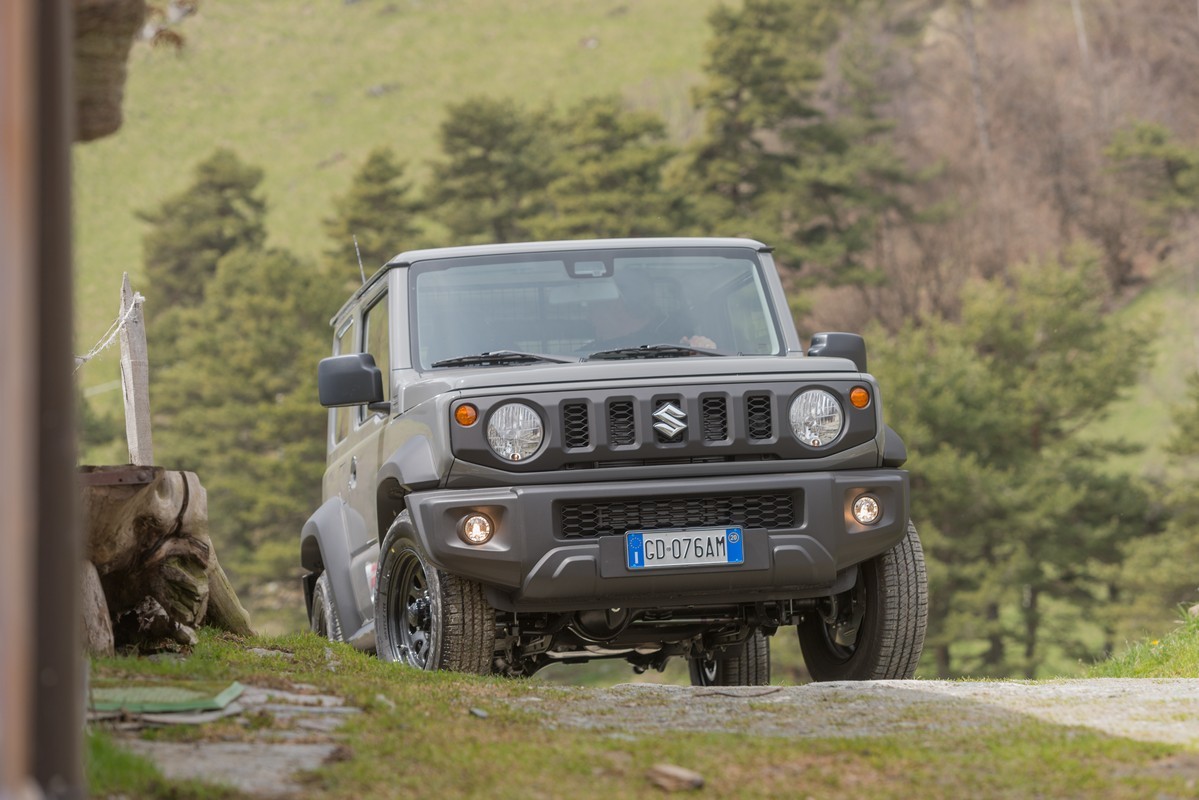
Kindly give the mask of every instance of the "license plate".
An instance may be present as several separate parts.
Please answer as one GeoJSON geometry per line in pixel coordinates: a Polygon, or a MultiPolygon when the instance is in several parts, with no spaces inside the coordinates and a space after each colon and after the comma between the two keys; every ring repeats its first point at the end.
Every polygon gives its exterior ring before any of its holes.
{"type": "Polygon", "coordinates": [[[744,545],[742,528],[731,528],[657,532],[651,531],[631,531],[626,533],[627,566],[632,570],[663,567],[716,565],[732,565],[744,563],[744,545]]]}

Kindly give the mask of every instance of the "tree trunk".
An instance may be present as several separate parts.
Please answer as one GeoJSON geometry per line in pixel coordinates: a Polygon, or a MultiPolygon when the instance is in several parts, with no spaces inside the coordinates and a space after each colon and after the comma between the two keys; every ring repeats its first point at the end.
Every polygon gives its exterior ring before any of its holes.
{"type": "MultiPolygon", "coordinates": [[[[206,492],[195,474],[156,467],[82,467],[84,517],[86,521],[86,557],[97,573],[112,625],[114,646],[154,650],[192,643],[196,626],[207,624],[242,635],[252,634],[249,617],[236,597],[218,561],[208,531],[206,492]]],[[[87,641],[102,635],[89,621],[87,641]]]]}
{"type": "Polygon", "coordinates": [[[998,604],[992,602],[985,605],[985,617],[987,624],[987,638],[989,643],[988,648],[983,656],[983,662],[988,676],[995,676],[1001,673],[1005,665],[1006,657],[1004,641],[999,626],[1000,609],[998,604]]]}
{"type": "Polygon", "coordinates": [[[1025,587],[1024,617],[1025,629],[1024,667],[1025,677],[1030,680],[1035,678],[1037,663],[1036,654],[1040,620],[1039,603],[1039,588],[1030,585],[1025,587]]]}

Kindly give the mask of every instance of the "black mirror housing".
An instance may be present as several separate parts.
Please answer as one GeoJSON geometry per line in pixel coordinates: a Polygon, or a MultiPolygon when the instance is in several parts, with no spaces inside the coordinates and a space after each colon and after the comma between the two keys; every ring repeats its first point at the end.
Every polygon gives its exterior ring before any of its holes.
{"type": "Polygon", "coordinates": [[[867,372],[867,360],[866,347],[863,337],[857,334],[842,332],[826,332],[813,335],[807,355],[813,357],[839,357],[851,360],[861,372],[867,372]]]}
{"type": "Polygon", "coordinates": [[[355,406],[365,404],[369,405],[382,402],[384,397],[381,371],[376,365],[372,355],[364,353],[329,357],[321,360],[318,366],[318,387],[320,403],[325,407],[355,406]]]}

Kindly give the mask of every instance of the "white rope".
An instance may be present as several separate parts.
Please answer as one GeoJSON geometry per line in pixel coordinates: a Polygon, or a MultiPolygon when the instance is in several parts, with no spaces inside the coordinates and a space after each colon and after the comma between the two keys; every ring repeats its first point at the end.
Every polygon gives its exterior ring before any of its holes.
{"type": "Polygon", "coordinates": [[[115,320],[98,343],[86,355],[74,357],[76,363],[74,372],[78,371],[81,367],[111,345],[132,316],[135,310],[143,303],[145,298],[139,293],[134,293],[131,303],[124,313],[115,320]]]}

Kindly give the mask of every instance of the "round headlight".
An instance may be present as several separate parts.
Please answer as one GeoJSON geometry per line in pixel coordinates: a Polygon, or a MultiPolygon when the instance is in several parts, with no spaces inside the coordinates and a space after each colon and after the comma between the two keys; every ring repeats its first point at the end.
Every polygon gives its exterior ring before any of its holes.
{"type": "Polygon", "coordinates": [[[487,436],[489,445],[499,458],[510,461],[520,461],[528,458],[538,450],[543,440],[544,430],[542,422],[536,411],[522,403],[509,403],[499,407],[491,414],[487,427],[487,436]]]}
{"type": "Polygon", "coordinates": [[[790,423],[795,436],[804,444],[814,447],[822,447],[836,439],[842,430],[844,418],[840,405],[834,396],[825,390],[813,389],[801,393],[792,403],[790,409],[790,423]]]}

